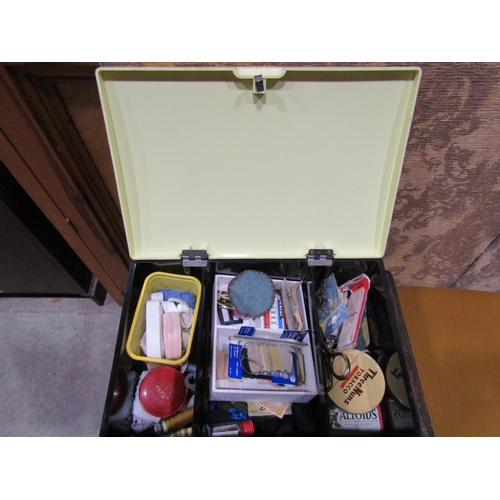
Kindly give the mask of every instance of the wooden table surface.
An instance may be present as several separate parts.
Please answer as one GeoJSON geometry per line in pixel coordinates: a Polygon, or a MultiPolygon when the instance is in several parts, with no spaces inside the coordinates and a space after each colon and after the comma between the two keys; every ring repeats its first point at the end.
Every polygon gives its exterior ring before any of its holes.
{"type": "Polygon", "coordinates": [[[396,287],[412,347],[435,436],[500,436],[500,294],[467,290],[414,287],[396,287]]]}

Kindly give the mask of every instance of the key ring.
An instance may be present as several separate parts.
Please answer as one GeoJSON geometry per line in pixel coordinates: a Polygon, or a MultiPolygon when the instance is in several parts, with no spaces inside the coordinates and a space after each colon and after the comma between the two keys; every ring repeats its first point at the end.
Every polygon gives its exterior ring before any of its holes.
{"type": "Polygon", "coordinates": [[[334,377],[338,380],[346,380],[350,374],[351,368],[350,361],[348,357],[345,353],[341,352],[335,352],[331,354],[331,371],[334,377]],[[339,374],[335,372],[335,358],[339,356],[342,357],[344,361],[345,367],[343,373],[339,375],[339,374]]]}

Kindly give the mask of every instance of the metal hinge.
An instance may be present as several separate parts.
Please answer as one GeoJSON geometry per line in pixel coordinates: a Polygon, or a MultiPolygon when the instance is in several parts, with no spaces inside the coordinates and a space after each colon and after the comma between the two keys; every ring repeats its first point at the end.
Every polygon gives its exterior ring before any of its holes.
{"type": "Polygon", "coordinates": [[[208,254],[206,250],[183,250],[181,255],[182,261],[182,265],[185,267],[206,267],[208,263],[208,254]]]}
{"type": "Polygon", "coordinates": [[[331,267],[333,264],[333,259],[334,257],[333,250],[329,249],[310,249],[307,255],[307,261],[309,266],[326,266],[331,267]]]}

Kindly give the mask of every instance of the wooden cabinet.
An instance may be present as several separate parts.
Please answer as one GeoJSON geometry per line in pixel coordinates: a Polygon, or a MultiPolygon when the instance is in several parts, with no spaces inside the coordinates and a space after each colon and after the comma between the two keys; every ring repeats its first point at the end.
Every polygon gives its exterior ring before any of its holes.
{"type": "Polygon", "coordinates": [[[2,163],[0,164],[0,297],[25,296],[90,297],[101,306],[104,302],[106,292],[87,267],[29,197],[2,163]]]}
{"type": "Polygon", "coordinates": [[[130,260],[114,181],[112,167],[94,73],[98,63],[39,63],[35,64],[12,63],[0,65],[0,160],[82,261],[118,304],[122,304],[130,260]]]}

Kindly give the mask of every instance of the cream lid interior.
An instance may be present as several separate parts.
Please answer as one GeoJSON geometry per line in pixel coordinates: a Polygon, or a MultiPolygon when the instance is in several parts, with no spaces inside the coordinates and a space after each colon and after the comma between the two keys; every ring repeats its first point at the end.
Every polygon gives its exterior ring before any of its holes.
{"type": "Polygon", "coordinates": [[[420,79],[419,68],[101,68],[96,72],[131,258],[138,260],[178,259],[183,249],[206,249],[211,259],[266,258],[288,259],[304,258],[310,249],[332,249],[336,258],[379,258],[384,253],[420,79]],[[265,94],[253,93],[253,78],[262,74],[267,86],[265,94]]]}

